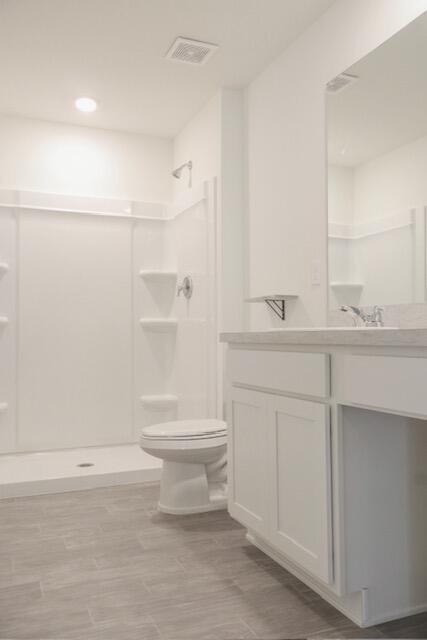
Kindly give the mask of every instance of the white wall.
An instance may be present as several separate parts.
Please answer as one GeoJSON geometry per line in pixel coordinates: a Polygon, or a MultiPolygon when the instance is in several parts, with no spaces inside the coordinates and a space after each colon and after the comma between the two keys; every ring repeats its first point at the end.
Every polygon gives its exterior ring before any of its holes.
{"type": "Polygon", "coordinates": [[[170,175],[172,164],[172,143],[170,139],[54,123],[18,117],[0,115],[0,188],[39,191],[54,193],[157,202],[170,202],[172,197],[172,179],[170,175]]]}
{"type": "Polygon", "coordinates": [[[394,212],[427,205],[427,135],[354,168],[354,203],[356,222],[384,217],[394,212]]]}
{"type": "Polygon", "coordinates": [[[354,173],[353,168],[330,165],[328,168],[328,222],[350,225],[354,223],[354,173]]]}
{"type": "Polygon", "coordinates": [[[75,215],[30,212],[19,214],[18,341],[18,384],[19,404],[16,437],[17,450],[26,451],[128,442],[132,441],[131,396],[131,368],[132,352],[131,329],[131,245],[132,225],[125,219],[75,215]]]}
{"type": "MultiPolygon", "coordinates": [[[[219,91],[194,117],[176,137],[173,146],[173,164],[175,168],[188,161],[193,160],[193,185],[197,185],[204,181],[219,175],[221,170],[221,109],[222,95],[219,91]]],[[[180,180],[174,179],[173,184],[175,196],[188,189],[188,172],[184,171],[180,180]]]]}
{"type": "MultiPolygon", "coordinates": [[[[354,214],[356,224],[415,209],[422,210],[427,206],[427,135],[354,168],[354,214]]],[[[361,271],[365,273],[365,285],[361,298],[361,303],[370,303],[375,300],[383,304],[419,302],[425,302],[425,246],[425,225],[415,216],[413,228],[407,227],[384,233],[366,240],[361,245],[359,250],[361,271]],[[423,247],[422,253],[416,250],[417,245],[423,247]],[[421,288],[416,284],[421,282],[421,288]]]]}
{"type": "MultiPolygon", "coordinates": [[[[218,298],[220,330],[240,330],[244,321],[244,258],[243,183],[244,149],[244,109],[243,92],[239,90],[223,89],[215,95],[174,140],[174,168],[189,160],[193,160],[193,185],[197,186],[202,182],[217,176],[217,208],[218,224],[217,229],[219,277],[219,294],[218,298]]],[[[185,170],[181,179],[175,181],[174,188],[175,195],[188,189],[188,175],[185,170]]]]}
{"type": "MultiPolygon", "coordinates": [[[[375,48],[427,9],[427,0],[338,0],[334,5],[251,84],[247,91],[248,181],[248,265],[251,296],[260,295],[270,292],[280,293],[295,292],[301,296],[297,302],[289,306],[289,325],[325,324],[327,316],[327,236],[325,100],[324,90],[326,82],[375,48]],[[321,274],[321,285],[312,285],[312,261],[318,262],[321,274]]],[[[272,322],[265,309],[254,305],[251,320],[252,328],[269,326],[272,322]]]]}
{"type": "Polygon", "coordinates": [[[335,289],[331,294],[330,302],[333,308],[348,302],[347,297],[351,294],[351,303],[363,305],[380,304],[406,304],[425,301],[424,285],[420,291],[416,285],[420,278],[424,279],[425,258],[415,250],[418,245],[425,246],[424,224],[419,225],[419,217],[409,215],[412,209],[423,210],[427,205],[427,186],[425,178],[427,170],[427,135],[353,168],[330,166],[328,176],[328,192],[329,222],[359,225],[358,230],[363,229],[363,224],[393,217],[393,225],[412,220],[413,225],[385,231],[353,241],[329,239],[329,273],[332,281],[359,281],[365,283],[362,290],[345,291],[335,289]]]}
{"type": "Polygon", "coordinates": [[[221,232],[220,236],[221,250],[221,298],[220,302],[221,318],[221,329],[225,331],[240,330],[247,324],[248,306],[242,301],[246,296],[246,282],[245,253],[246,231],[244,207],[244,168],[245,156],[244,97],[241,91],[225,90],[222,96],[221,182],[221,201],[220,205],[221,217],[221,232]]]}

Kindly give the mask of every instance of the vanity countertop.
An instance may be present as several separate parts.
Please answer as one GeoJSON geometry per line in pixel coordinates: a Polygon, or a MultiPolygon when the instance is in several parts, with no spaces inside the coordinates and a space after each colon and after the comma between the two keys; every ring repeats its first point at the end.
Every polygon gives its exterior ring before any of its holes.
{"type": "Polygon", "coordinates": [[[277,329],[258,331],[220,333],[220,341],[232,344],[278,344],[301,345],[374,346],[401,347],[427,347],[427,328],[418,328],[404,329],[385,327],[386,328],[320,327],[316,328],[303,328],[277,329]]]}

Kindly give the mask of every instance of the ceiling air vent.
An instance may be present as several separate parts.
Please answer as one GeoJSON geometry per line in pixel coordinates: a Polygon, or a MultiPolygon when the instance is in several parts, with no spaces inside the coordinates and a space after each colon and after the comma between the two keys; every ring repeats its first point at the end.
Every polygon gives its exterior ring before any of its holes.
{"type": "Polygon", "coordinates": [[[344,89],[354,83],[358,80],[358,76],[346,73],[342,73],[337,76],[327,83],[327,91],[330,93],[336,93],[344,89]]]}
{"type": "Polygon", "coordinates": [[[188,38],[178,37],[167,52],[166,58],[172,61],[198,65],[204,64],[215,52],[218,48],[218,45],[202,42],[188,38]]]}

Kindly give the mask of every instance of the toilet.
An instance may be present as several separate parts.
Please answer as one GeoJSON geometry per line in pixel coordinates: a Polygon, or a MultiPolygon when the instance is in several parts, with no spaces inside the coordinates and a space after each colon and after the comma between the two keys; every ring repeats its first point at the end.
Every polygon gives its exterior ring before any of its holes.
{"type": "Polygon", "coordinates": [[[170,514],[183,515],[227,508],[227,426],[225,422],[214,419],[197,419],[176,421],[157,424],[145,427],[141,432],[140,445],[143,450],[153,456],[163,460],[160,495],[158,507],[161,512],[170,514]]]}

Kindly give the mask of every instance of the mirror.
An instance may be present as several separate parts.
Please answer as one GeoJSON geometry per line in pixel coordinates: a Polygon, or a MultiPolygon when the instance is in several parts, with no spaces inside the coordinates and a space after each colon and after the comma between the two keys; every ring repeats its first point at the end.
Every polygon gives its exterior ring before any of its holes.
{"type": "Polygon", "coordinates": [[[427,12],[377,49],[328,83],[326,91],[328,142],[328,225],[329,305],[333,309],[343,305],[405,304],[426,301],[426,231],[427,173],[427,12]]]}

